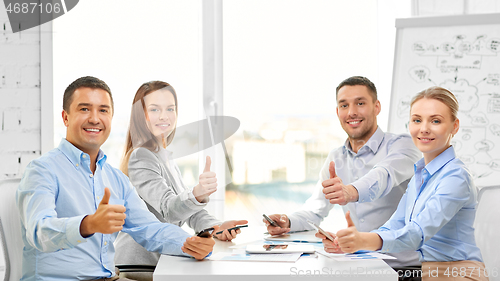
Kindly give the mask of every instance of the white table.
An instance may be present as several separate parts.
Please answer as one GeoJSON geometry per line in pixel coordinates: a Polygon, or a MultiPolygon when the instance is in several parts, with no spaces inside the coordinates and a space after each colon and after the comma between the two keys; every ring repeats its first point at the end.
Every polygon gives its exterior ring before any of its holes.
{"type": "MultiPolygon", "coordinates": [[[[316,258],[300,258],[296,263],[284,262],[276,262],[214,261],[208,260],[198,261],[189,258],[161,255],[153,276],[154,281],[191,280],[221,280],[241,281],[252,280],[264,281],[269,280],[275,281],[286,280],[326,280],[343,280],[398,281],[398,274],[382,260],[337,261],[320,255],[316,258]]],[[[245,235],[241,234],[232,242],[224,242],[216,240],[214,252],[232,252],[229,246],[239,245],[259,239],[259,236],[253,236],[239,237],[245,235]]]]}

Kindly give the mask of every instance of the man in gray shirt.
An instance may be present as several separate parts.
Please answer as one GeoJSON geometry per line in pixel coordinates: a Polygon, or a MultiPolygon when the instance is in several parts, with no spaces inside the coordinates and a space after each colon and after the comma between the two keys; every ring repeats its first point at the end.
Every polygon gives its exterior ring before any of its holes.
{"type": "MultiPolygon", "coordinates": [[[[421,152],[415,147],[408,133],[399,135],[384,132],[377,126],[377,116],[380,112],[381,106],[378,100],[375,85],[365,77],[355,76],[347,79],[340,83],[336,90],[337,100],[337,113],[341,125],[349,137],[343,146],[335,149],[330,152],[320,172],[320,178],[313,193],[300,210],[288,216],[284,214],[275,214],[269,216],[281,226],[275,228],[265,221],[270,234],[278,234],[286,232],[313,229],[306,221],[310,220],[318,224],[326,217],[335,204],[343,205],[344,212],[349,210],[353,221],[358,230],[367,232],[376,229],[385,223],[395,211],[413,173],[413,164],[421,158],[421,152]]],[[[419,266],[418,256],[416,252],[404,252],[393,255],[398,259],[386,261],[393,267],[408,266],[419,266]]]]}

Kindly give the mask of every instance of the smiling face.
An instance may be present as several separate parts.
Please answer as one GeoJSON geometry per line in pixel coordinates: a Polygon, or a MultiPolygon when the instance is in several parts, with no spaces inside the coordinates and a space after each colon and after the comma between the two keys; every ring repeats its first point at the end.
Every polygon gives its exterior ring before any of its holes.
{"type": "Polygon", "coordinates": [[[146,116],[148,127],[152,134],[160,140],[166,139],[172,132],[176,126],[177,117],[175,100],[173,95],[170,91],[161,89],[153,92],[145,96],[144,99],[146,110],[146,116]]]}
{"type": "Polygon", "coordinates": [[[83,87],[75,90],[70,106],[68,111],[63,110],[62,115],[64,123],[67,128],[67,132],[66,139],[71,143],[82,151],[88,154],[94,159],[96,157],[101,145],[106,141],[110,133],[111,128],[112,114],[111,99],[109,93],[104,90],[97,88],[91,88],[83,87]]]}
{"type": "Polygon", "coordinates": [[[351,143],[351,147],[357,151],[356,147],[360,147],[365,144],[377,129],[377,116],[380,112],[380,103],[378,100],[374,101],[372,96],[366,86],[360,85],[351,86],[347,85],[339,89],[337,96],[337,114],[342,127],[348,135],[351,143]]]}
{"type": "Polygon", "coordinates": [[[426,98],[422,98],[414,103],[411,108],[410,115],[410,122],[409,129],[414,143],[419,150],[423,153],[425,164],[427,164],[449,147],[453,135],[457,133],[459,128],[459,120],[453,118],[449,107],[439,100],[426,98]]]}

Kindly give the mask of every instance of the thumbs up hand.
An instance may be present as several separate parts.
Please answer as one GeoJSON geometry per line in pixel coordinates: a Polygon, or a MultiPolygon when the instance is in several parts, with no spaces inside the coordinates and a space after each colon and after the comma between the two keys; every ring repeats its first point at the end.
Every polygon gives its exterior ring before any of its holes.
{"type": "Polygon", "coordinates": [[[328,199],[331,204],[345,205],[350,202],[354,202],[358,200],[359,195],[357,189],[352,185],[344,185],[341,179],[336,174],[335,168],[335,164],[332,160],[329,165],[329,170],[330,178],[322,182],[323,190],[326,199],[328,199]]]}
{"type": "Polygon", "coordinates": [[[111,196],[109,188],[106,187],[104,191],[103,197],[95,213],[91,215],[86,216],[82,221],[80,225],[80,232],[83,237],[87,237],[97,232],[105,234],[111,234],[118,231],[122,229],[125,222],[126,214],[125,215],[126,209],[123,205],[110,205],[109,202],[110,196],[111,196]]]}
{"type": "Polygon", "coordinates": [[[376,233],[370,232],[358,232],[350,216],[349,210],[345,215],[347,223],[347,228],[338,231],[336,240],[337,240],[340,247],[341,251],[348,253],[352,253],[361,250],[367,250],[376,251],[381,249],[383,245],[383,241],[381,237],[376,233]]]}
{"type": "Polygon", "coordinates": [[[206,164],[203,173],[199,177],[199,184],[193,188],[193,194],[198,202],[202,203],[207,201],[208,197],[217,190],[217,181],[216,174],[210,171],[211,159],[208,155],[206,159],[206,164]]]}
{"type": "Polygon", "coordinates": [[[362,236],[360,232],[358,232],[350,216],[350,210],[345,215],[347,223],[347,228],[337,232],[337,237],[338,243],[342,251],[347,253],[351,253],[355,252],[360,249],[362,249],[362,236]]]}

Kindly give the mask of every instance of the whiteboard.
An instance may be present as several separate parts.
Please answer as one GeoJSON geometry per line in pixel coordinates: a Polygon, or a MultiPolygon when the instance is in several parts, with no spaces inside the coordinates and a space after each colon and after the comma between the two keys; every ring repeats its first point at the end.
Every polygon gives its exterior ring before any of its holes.
{"type": "Polygon", "coordinates": [[[458,116],[460,120],[460,129],[452,142],[458,156],[469,168],[478,187],[497,185],[500,181],[500,14],[484,14],[480,15],[470,15],[424,18],[396,19],[397,32],[391,100],[388,128],[390,132],[399,133],[408,132],[410,99],[418,92],[432,86],[439,86],[449,89],[459,100],[460,107],[458,116]]]}

